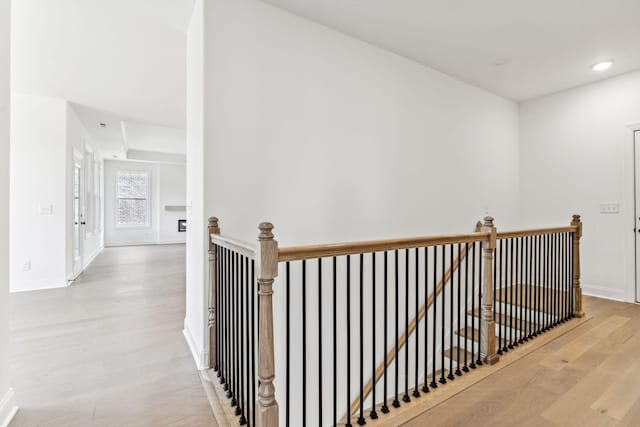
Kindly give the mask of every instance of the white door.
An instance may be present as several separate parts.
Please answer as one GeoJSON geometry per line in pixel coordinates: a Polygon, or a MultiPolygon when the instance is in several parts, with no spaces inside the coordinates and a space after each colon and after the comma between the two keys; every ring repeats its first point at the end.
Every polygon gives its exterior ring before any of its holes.
{"type": "Polygon", "coordinates": [[[74,278],[81,273],[83,266],[83,260],[82,256],[83,250],[83,227],[85,223],[83,211],[83,193],[82,188],[83,176],[82,163],[81,159],[74,158],[73,175],[73,186],[72,190],[73,198],[73,219],[73,240],[73,276],[74,278]]]}
{"type": "Polygon", "coordinates": [[[635,212],[636,216],[635,221],[636,251],[635,250],[636,262],[636,302],[640,302],[640,131],[636,131],[634,134],[635,141],[634,146],[635,168],[635,212]]]}

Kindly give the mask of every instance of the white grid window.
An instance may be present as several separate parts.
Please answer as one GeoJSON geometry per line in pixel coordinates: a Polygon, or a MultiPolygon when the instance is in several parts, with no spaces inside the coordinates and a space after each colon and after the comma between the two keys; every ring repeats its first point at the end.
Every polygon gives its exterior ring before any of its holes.
{"type": "Polygon", "coordinates": [[[119,171],[117,175],[116,192],[117,203],[116,204],[116,222],[118,226],[149,226],[149,174],[145,172],[123,171],[119,171]]]}

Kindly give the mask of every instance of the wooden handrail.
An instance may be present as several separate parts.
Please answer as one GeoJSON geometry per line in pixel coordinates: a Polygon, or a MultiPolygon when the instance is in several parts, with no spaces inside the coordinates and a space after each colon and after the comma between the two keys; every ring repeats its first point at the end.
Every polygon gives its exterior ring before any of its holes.
{"type": "MultiPolygon", "coordinates": [[[[436,297],[440,295],[444,288],[467,255],[469,246],[465,244],[458,257],[444,274],[443,278],[439,281],[433,294],[429,296],[427,302],[423,304],[419,310],[418,315],[411,320],[407,331],[401,335],[398,341],[398,351],[402,348],[406,342],[407,338],[413,333],[432,305],[436,297]]],[[[363,389],[363,400],[367,398],[372,391],[374,386],[383,377],[385,366],[388,368],[394,360],[396,352],[396,345],[388,353],[386,359],[377,368],[375,372],[375,377],[369,380],[363,389]]],[[[358,396],[353,401],[350,407],[350,413],[355,416],[360,407],[360,397],[358,396]]],[[[479,221],[476,226],[477,231],[481,230],[482,225],[479,221]]]]}
{"type": "Polygon", "coordinates": [[[517,238],[520,237],[534,236],[550,234],[569,232],[576,232],[578,227],[571,225],[573,226],[559,227],[534,229],[511,231],[501,232],[497,232],[497,239],[517,238]]]}
{"type": "Polygon", "coordinates": [[[210,234],[210,242],[233,251],[250,258],[255,258],[255,247],[250,244],[227,236],[223,236],[218,234],[210,234]]]}
{"type": "Polygon", "coordinates": [[[489,237],[489,233],[483,232],[475,232],[475,233],[452,235],[419,237],[344,243],[340,243],[321,245],[300,246],[296,247],[280,248],[278,254],[278,262],[283,262],[328,257],[349,255],[384,251],[400,249],[407,249],[452,244],[460,244],[484,241],[489,237]]]}

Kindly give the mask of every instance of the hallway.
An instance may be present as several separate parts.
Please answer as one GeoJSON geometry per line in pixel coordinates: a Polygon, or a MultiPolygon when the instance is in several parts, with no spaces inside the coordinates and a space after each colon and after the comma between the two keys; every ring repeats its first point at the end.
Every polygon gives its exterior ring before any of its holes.
{"type": "Polygon", "coordinates": [[[16,398],[21,408],[10,427],[99,426],[216,426],[215,421],[193,360],[182,333],[185,308],[185,250],[183,245],[106,248],[74,284],[68,288],[11,294],[11,364],[16,398]]]}

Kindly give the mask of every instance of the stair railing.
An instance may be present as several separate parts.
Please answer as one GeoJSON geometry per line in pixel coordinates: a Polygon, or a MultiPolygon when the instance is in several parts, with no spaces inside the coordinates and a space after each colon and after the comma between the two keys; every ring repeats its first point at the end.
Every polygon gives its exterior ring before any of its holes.
{"type": "Polygon", "coordinates": [[[219,395],[229,400],[225,410],[229,418],[242,425],[270,426],[289,425],[362,425],[385,414],[482,365],[498,363],[500,355],[575,316],[583,316],[580,290],[579,243],[582,232],[580,217],[575,215],[569,227],[498,233],[491,217],[486,217],[477,231],[469,234],[279,248],[270,223],[262,223],[256,246],[221,235],[216,217],[209,220],[209,316],[210,364],[220,382],[219,395]],[[274,299],[274,281],[281,277],[275,285],[278,298],[274,299]]]}

